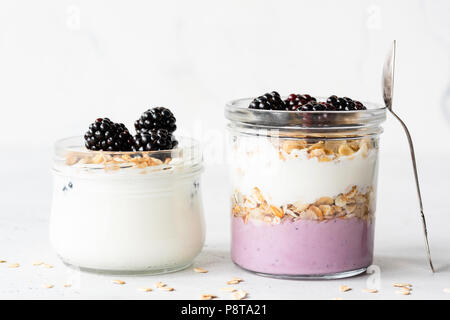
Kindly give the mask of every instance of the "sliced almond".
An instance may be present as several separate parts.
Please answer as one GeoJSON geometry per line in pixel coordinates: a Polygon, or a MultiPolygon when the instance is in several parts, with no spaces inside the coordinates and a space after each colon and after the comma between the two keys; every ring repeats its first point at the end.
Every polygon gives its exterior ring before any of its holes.
{"type": "Polygon", "coordinates": [[[368,293],[376,293],[379,291],[376,289],[365,288],[361,291],[368,293]]]}
{"type": "Polygon", "coordinates": [[[126,284],[126,282],[122,280],[113,280],[114,285],[115,284],[122,285],[126,284]]]}
{"type": "Polygon", "coordinates": [[[236,300],[241,300],[246,298],[247,296],[247,292],[243,290],[238,290],[233,293],[233,298],[236,300]]]}
{"type": "Polygon", "coordinates": [[[342,292],[346,292],[352,290],[351,288],[345,285],[343,285],[340,287],[340,291],[342,292]]]}

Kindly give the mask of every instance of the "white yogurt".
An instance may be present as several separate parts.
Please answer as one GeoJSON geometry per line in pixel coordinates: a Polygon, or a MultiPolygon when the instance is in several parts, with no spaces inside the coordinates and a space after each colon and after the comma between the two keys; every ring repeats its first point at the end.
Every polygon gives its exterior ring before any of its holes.
{"type": "Polygon", "coordinates": [[[126,272],[159,272],[176,270],[188,266],[202,249],[205,235],[202,204],[199,186],[200,170],[185,169],[181,167],[176,170],[171,170],[141,174],[141,169],[130,168],[109,172],[101,169],[85,171],[70,168],[55,171],[53,201],[50,228],[51,243],[59,256],[68,264],[95,270],[126,272]]]}
{"type": "Polygon", "coordinates": [[[372,149],[364,156],[360,150],[351,156],[341,157],[329,162],[320,162],[316,157],[308,158],[306,149],[292,151],[290,155],[283,153],[285,160],[280,158],[279,149],[268,139],[261,137],[245,137],[232,151],[232,173],[233,187],[244,194],[250,194],[253,187],[257,187],[261,190],[263,197],[272,204],[280,206],[298,201],[308,204],[324,196],[334,197],[349,190],[353,185],[357,185],[359,191],[365,193],[373,186],[377,175],[377,149],[372,149]]]}

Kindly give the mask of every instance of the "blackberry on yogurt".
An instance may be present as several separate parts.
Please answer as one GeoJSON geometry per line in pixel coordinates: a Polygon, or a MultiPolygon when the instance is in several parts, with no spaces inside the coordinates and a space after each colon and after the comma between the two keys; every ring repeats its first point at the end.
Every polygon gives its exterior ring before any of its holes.
{"type": "Polygon", "coordinates": [[[335,95],[331,95],[327,100],[328,101],[326,102],[335,107],[337,111],[349,111],[364,110],[368,109],[360,102],[347,97],[339,97],[335,95]]]}
{"type": "Polygon", "coordinates": [[[250,109],[271,110],[285,110],[286,106],[285,107],[285,102],[282,100],[279,93],[275,91],[270,92],[272,93],[267,93],[254,99],[250,104],[249,107],[250,109]]]}
{"type": "Polygon", "coordinates": [[[318,100],[317,99],[307,94],[302,95],[296,94],[290,94],[286,100],[285,101],[286,110],[291,111],[295,111],[299,109],[302,106],[310,102],[314,102],[318,100]]]}
{"type": "Polygon", "coordinates": [[[133,138],[124,124],[112,122],[109,118],[99,118],[90,125],[88,130],[84,136],[86,149],[95,151],[132,151],[133,142],[133,138]]]}
{"type": "Polygon", "coordinates": [[[164,129],[155,129],[139,133],[135,136],[135,140],[134,151],[147,151],[168,150],[172,149],[179,143],[174,139],[172,135],[168,130],[164,129]]]}
{"type": "Polygon", "coordinates": [[[157,129],[164,129],[171,133],[176,130],[176,119],[173,114],[169,109],[162,107],[157,107],[146,110],[141,116],[138,120],[136,120],[134,125],[137,133],[147,133],[152,130],[157,129]]]}

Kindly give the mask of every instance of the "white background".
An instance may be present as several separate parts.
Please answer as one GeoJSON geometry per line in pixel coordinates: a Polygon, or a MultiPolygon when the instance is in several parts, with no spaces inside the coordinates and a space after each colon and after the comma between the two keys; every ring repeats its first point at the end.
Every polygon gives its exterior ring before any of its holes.
{"type": "MultiPolygon", "coordinates": [[[[336,94],[366,101],[382,102],[380,82],[383,60],[392,40],[398,40],[397,70],[394,107],[406,121],[412,131],[415,142],[426,212],[429,217],[432,244],[441,276],[449,280],[450,256],[448,228],[450,221],[448,208],[450,145],[450,2],[445,0],[402,0],[236,1],[130,1],[2,0],[0,4],[0,147],[1,153],[0,218],[0,260],[3,253],[13,259],[30,261],[40,254],[55,259],[48,246],[46,229],[51,198],[51,154],[53,142],[60,138],[82,134],[96,117],[105,116],[124,123],[131,129],[133,121],[149,107],[163,105],[171,108],[177,117],[180,134],[191,135],[201,140],[205,149],[206,167],[203,186],[208,233],[206,249],[200,261],[214,261],[215,253],[228,262],[228,215],[228,195],[226,167],[221,156],[225,123],[223,112],[224,104],[231,99],[259,95],[274,89],[285,95],[292,92],[326,96],[336,94]]],[[[427,277],[427,273],[408,149],[402,130],[390,117],[386,123],[381,145],[376,260],[396,274],[412,271],[411,277],[427,277]]],[[[32,293],[11,283],[8,290],[0,292],[0,296],[34,297],[32,293]]],[[[424,290],[421,297],[431,297],[432,293],[424,290]]]]}

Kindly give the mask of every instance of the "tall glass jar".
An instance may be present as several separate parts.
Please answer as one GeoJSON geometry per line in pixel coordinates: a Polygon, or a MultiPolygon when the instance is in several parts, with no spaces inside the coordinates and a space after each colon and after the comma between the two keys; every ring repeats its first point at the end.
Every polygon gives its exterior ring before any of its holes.
{"type": "Polygon", "coordinates": [[[340,278],[363,273],[372,262],[374,239],[374,221],[376,198],[379,135],[382,131],[380,125],[385,119],[385,109],[373,104],[367,103],[368,110],[354,111],[275,111],[247,109],[251,99],[241,99],[230,102],[226,107],[225,114],[229,122],[231,179],[232,183],[231,205],[232,237],[231,253],[233,262],[247,270],[263,275],[286,278],[340,278]]]}
{"type": "Polygon", "coordinates": [[[137,152],[103,152],[86,150],[83,146],[83,137],[63,139],[56,143],[53,165],[54,185],[52,210],[50,224],[50,236],[52,245],[59,256],[65,263],[89,270],[113,273],[161,273],[179,270],[189,266],[202,249],[204,242],[205,232],[200,185],[200,175],[203,169],[201,153],[197,142],[187,138],[179,139],[180,143],[177,149],[165,151],[137,152]]]}

